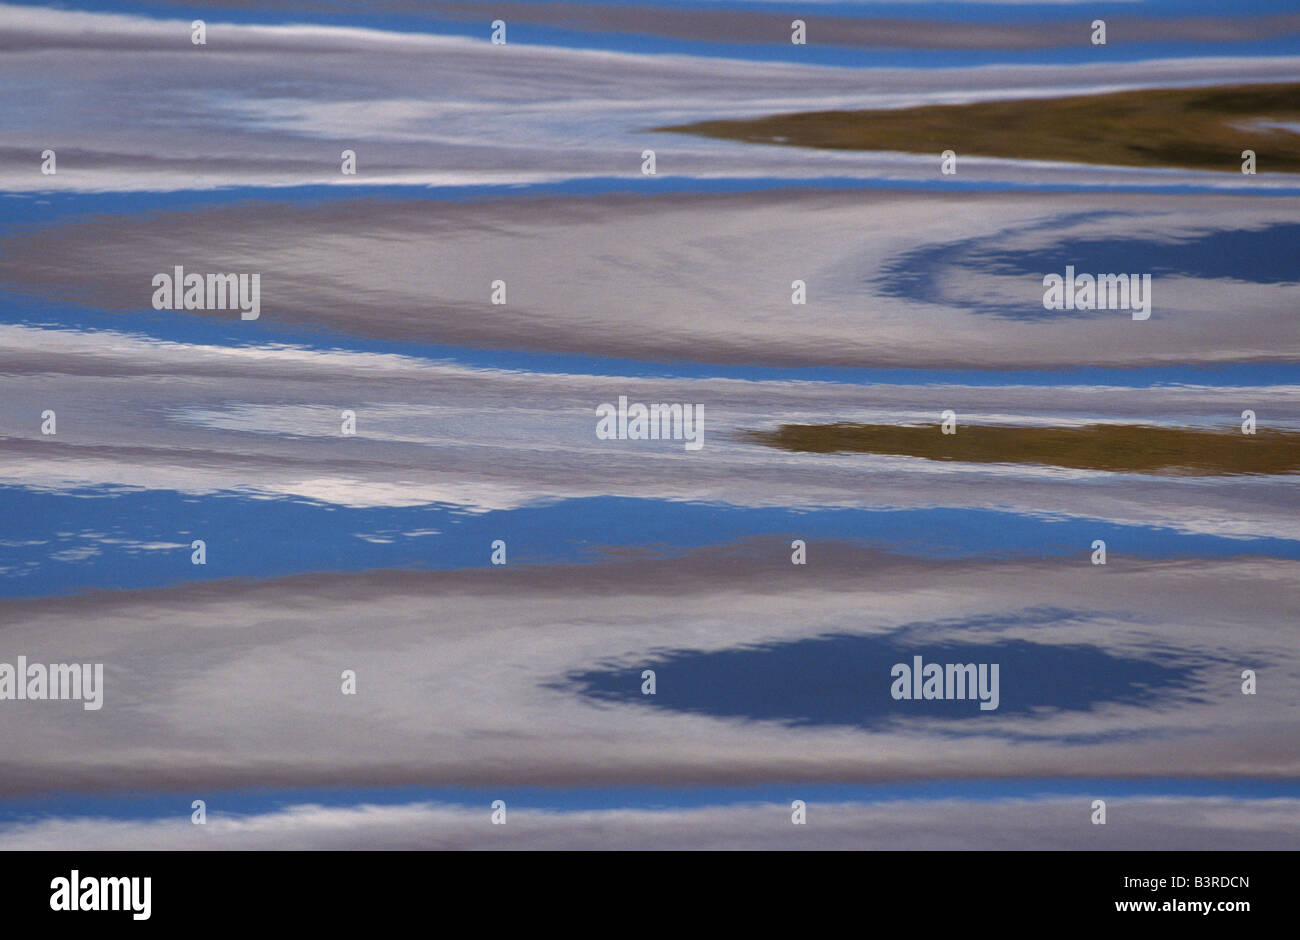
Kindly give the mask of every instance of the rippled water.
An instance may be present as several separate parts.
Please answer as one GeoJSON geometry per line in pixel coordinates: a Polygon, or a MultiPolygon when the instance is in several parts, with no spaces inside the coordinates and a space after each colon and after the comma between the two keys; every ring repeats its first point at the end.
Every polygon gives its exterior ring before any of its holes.
{"type": "Polygon", "coordinates": [[[970,159],[948,180],[929,156],[755,147],[648,130],[712,117],[1202,81],[1247,83],[1295,76],[1300,29],[1287,3],[1257,5],[1265,26],[1211,3],[1144,5],[1143,39],[1094,52],[1058,39],[1076,8],[906,6],[938,24],[880,40],[877,7],[833,4],[852,27],[839,43],[795,48],[763,39],[769,4],[734,4],[746,24],[724,39],[682,2],[643,22],[634,5],[602,4],[599,22],[567,23],[560,5],[531,4],[500,49],[457,3],[325,13],[287,3],[263,14],[213,5],[207,61],[187,60],[189,8],[82,2],[76,12],[6,5],[0,105],[9,120],[0,181],[0,662],[104,662],[105,706],[94,714],[71,702],[0,701],[0,844],[20,848],[190,845],[189,800],[210,801],[214,845],[478,846],[492,799],[518,806],[522,846],[774,846],[786,837],[791,799],[834,808],[841,825],[812,845],[987,846],[1079,846],[1090,837],[1079,808],[1098,795],[1132,803],[1131,845],[1272,848],[1300,846],[1300,756],[1294,747],[1300,517],[1295,475],[1167,476],[858,454],[787,453],[746,440],[745,430],[841,421],[934,425],[952,408],[960,424],[1219,426],[1300,429],[1300,185],[1288,174],[1233,174],[970,159]],[[261,313],[153,310],[151,277],[173,270],[261,272],[261,313]],[[1042,276],[1065,269],[1152,273],[1153,312],[1044,310],[1042,276]],[[1000,705],[890,697],[890,667],[918,655],[927,662],[1000,663],[1000,705]],[[597,438],[596,407],[619,400],[702,405],[706,444],[597,438]],[[1188,25],[1194,15],[1241,27],[1236,38],[1188,25]],[[58,149],[58,174],[41,177],[36,153],[58,149]],[[358,150],[358,176],[337,173],[342,148],[358,150]],[[1005,39],[980,39],[959,20],[1001,28],[1005,39]],[[657,149],[658,176],[640,176],[643,148],[657,149]],[[357,695],[340,694],[343,670],[356,672],[357,695]],[[791,304],[793,280],[807,282],[807,304],[791,304]]]}

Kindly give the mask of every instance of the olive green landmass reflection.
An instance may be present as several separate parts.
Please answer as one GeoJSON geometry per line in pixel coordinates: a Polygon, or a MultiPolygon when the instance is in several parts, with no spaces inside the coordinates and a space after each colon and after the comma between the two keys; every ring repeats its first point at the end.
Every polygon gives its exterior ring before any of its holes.
{"type": "Polygon", "coordinates": [[[1283,474],[1300,470],[1300,432],[1261,430],[1249,435],[1238,429],[1226,430],[1129,425],[1093,424],[1077,427],[1026,427],[959,425],[955,434],[943,434],[939,425],[917,427],[851,423],[785,424],[774,430],[741,432],[748,441],[790,451],[817,453],[867,453],[963,462],[1031,464],[1121,472],[1204,475],[1283,474]]]}
{"type": "Polygon", "coordinates": [[[758,143],[833,149],[898,151],[937,154],[950,149],[962,155],[1147,167],[1164,167],[1241,172],[1243,150],[1255,151],[1259,172],[1300,172],[1300,134],[1281,126],[1300,121],[1300,82],[1173,89],[1151,89],[1087,95],[870,110],[802,112],[739,120],[715,120],[656,129],[758,143]]]}

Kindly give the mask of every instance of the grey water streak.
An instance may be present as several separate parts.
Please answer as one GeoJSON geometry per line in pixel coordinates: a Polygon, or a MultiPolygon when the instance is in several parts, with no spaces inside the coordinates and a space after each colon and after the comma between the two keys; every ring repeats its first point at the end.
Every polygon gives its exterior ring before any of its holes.
{"type": "Polygon", "coordinates": [[[507,369],[485,369],[409,356],[351,351],[171,343],[117,333],[0,327],[0,391],[10,406],[0,415],[0,482],[60,491],[85,487],[144,487],[196,494],[238,491],[257,496],[293,497],[344,506],[415,506],[440,502],[475,511],[508,510],[554,500],[601,496],[722,502],[737,507],[999,507],[1005,511],[1087,518],[1229,536],[1300,537],[1294,479],[1221,479],[1133,476],[1037,467],[961,464],[868,455],[791,454],[750,442],[743,432],[783,421],[937,422],[940,407],[956,407],[964,420],[1066,425],[1101,420],[1143,424],[1154,413],[1175,424],[1220,426],[1237,420],[1244,400],[1272,425],[1294,412],[1295,390],[1285,386],[1131,388],[929,385],[551,374],[507,369]],[[595,438],[595,406],[623,394],[642,401],[706,402],[708,444],[696,453],[668,442],[602,441],[595,438]],[[38,418],[45,408],[58,412],[60,434],[41,435],[38,418]],[[347,407],[357,414],[357,435],[340,436],[340,412],[347,407]]]}
{"type": "MultiPolygon", "coordinates": [[[[657,7],[652,1],[635,6],[557,2],[536,3],[507,2],[494,7],[498,15],[517,21],[602,31],[624,31],[678,39],[756,43],[787,42],[792,18],[785,11],[703,10],[657,7]]],[[[950,23],[932,19],[919,20],[900,17],[849,17],[822,13],[815,8],[799,10],[816,42],[834,46],[868,48],[941,49],[1049,49],[1081,45],[1080,25],[1070,20],[1053,23],[950,23]]],[[[1151,18],[1136,16],[1109,17],[1110,26],[1132,42],[1210,41],[1227,42],[1269,38],[1300,32],[1300,16],[1283,14],[1251,17],[1197,17],[1151,18]]],[[[481,20],[481,10],[470,2],[437,2],[426,7],[458,19],[481,20]]],[[[413,9],[404,0],[385,0],[395,9],[413,9]]]]}
{"type": "Polygon", "coordinates": [[[1044,317],[1042,276],[1072,263],[1076,252],[1102,238],[1174,247],[1187,239],[1219,239],[1291,222],[1300,199],[1112,194],[965,194],[959,202],[938,194],[777,191],[726,195],[600,196],[451,202],[376,198],[309,204],[265,200],[127,216],[94,216],[0,236],[0,283],[17,292],[121,312],[129,329],[132,312],[150,311],[152,276],[182,262],[175,245],[214,271],[261,271],[264,320],[269,324],[407,342],[552,352],[646,360],[782,366],[1068,368],[1085,361],[1093,367],[1300,360],[1300,346],[1290,311],[1300,299],[1300,281],[1253,283],[1232,277],[1161,276],[1155,279],[1150,319],[1137,326],[1125,311],[1044,317]],[[1008,271],[969,251],[972,238],[989,251],[1032,252],[1058,259],[1043,272],[1008,271]],[[887,278],[897,266],[924,253],[932,287],[920,298],[887,278]],[[791,305],[791,283],[797,278],[809,285],[806,305],[791,305]],[[506,305],[488,302],[491,283],[512,285],[506,305]]]}
{"type": "MultiPolygon", "coordinates": [[[[70,648],[105,666],[105,704],[92,723],[53,702],[0,708],[0,734],[11,743],[0,758],[0,781],[11,794],[43,789],[54,776],[68,789],[425,784],[568,785],[892,780],[950,776],[1299,776],[1290,711],[1300,684],[1300,663],[1288,634],[1300,569],[1295,562],[1252,559],[1129,563],[1098,569],[1080,562],[923,561],[819,542],[816,567],[792,567],[784,539],[761,539],[670,558],[627,552],[597,563],[433,572],[396,571],[211,582],[175,588],[0,602],[7,648],[24,650],[33,662],[70,648]],[[998,714],[952,723],[866,728],[756,721],[587,699],[563,679],[610,662],[649,665],[673,649],[716,651],[803,642],[835,633],[879,638],[919,622],[929,625],[915,639],[933,646],[1004,644],[1067,656],[1081,645],[1167,668],[1197,663],[1197,670],[1168,687],[1157,681],[1137,697],[1105,691],[1091,709],[998,714]],[[1262,693],[1242,703],[1240,669],[1258,668],[1262,693]],[[339,695],[343,669],[354,669],[365,694],[339,695]],[[1023,611],[1046,607],[1059,612],[1025,619],[1023,611]],[[1019,732],[1033,733],[1034,747],[1016,743],[1019,732]]],[[[888,688],[888,674],[861,677],[863,700],[888,688]]],[[[665,691],[676,679],[670,664],[658,676],[665,691]]],[[[785,681],[795,688],[816,678],[794,672],[785,681]]]]}
{"type": "MultiPolygon", "coordinates": [[[[640,153],[647,147],[660,150],[659,174],[716,178],[817,177],[895,178],[937,185],[934,158],[917,155],[817,152],[652,133],[649,129],[701,120],[831,108],[859,108],[1063,93],[1090,88],[1275,80],[1295,75],[1296,57],[1227,57],[1053,66],[992,65],[969,69],[848,68],[702,57],[644,55],[521,44],[503,48],[472,38],[303,25],[268,27],[211,23],[211,40],[204,48],[190,45],[190,14],[172,21],[6,5],[0,40],[0,109],[7,115],[5,145],[0,151],[0,188],[10,190],[110,191],[401,182],[425,185],[503,185],[605,177],[640,178],[640,153]],[[43,176],[34,157],[49,147],[59,152],[59,174],[43,176]],[[340,153],[350,146],[358,152],[358,176],[340,174],[340,153]],[[32,74],[41,76],[40,87],[30,92],[32,74]]],[[[963,179],[1079,185],[1117,183],[1158,188],[1191,183],[1226,188],[1264,189],[1294,181],[1211,173],[1174,173],[972,160],[964,164],[963,179]]]]}
{"type": "Polygon", "coordinates": [[[0,848],[7,850],[192,850],[502,849],[535,850],[905,850],[1120,850],[1179,849],[1294,850],[1300,847],[1300,799],[1259,799],[1164,797],[1110,799],[1109,805],[1123,814],[1124,826],[1093,826],[1080,823],[1079,797],[991,800],[943,799],[873,803],[817,802],[809,826],[791,827],[788,804],[649,810],[510,811],[508,831],[484,825],[482,809],[426,802],[391,806],[324,807],[307,803],[290,805],[276,811],[245,815],[209,810],[209,827],[192,826],[188,818],[137,820],[72,817],[0,827],[0,848]]]}
{"type": "MultiPolygon", "coordinates": [[[[737,43],[771,43],[788,41],[791,17],[783,10],[711,10],[659,5],[650,0],[634,5],[594,2],[516,2],[496,2],[490,13],[511,23],[539,24],[600,34],[627,33],[677,39],[737,43]]],[[[854,17],[823,13],[815,8],[799,11],[819,44],[863,48],[954,49],[1028,49],[1079,46],[1081,28],[1072,20],[1043,24],[1007,22],[983,23],[873,16],[854,17]]],[[[1132,42],[1209,41],[1229,42],[1271,38],[1300,31],[1300,16],[1282,14],[1250,17],[1111,17],[1112,27],[1132,42]]],[[[462,2],[413,2],[409,0],[380,0],[366,5],[369,13],[445,17],[462,23],[487,23],[481,4],[462,2]]],[[[219,0],[211,7],[232,10],[273,10],[286,14],[352,12],[345,3],[304,4],[301,0],[258,0],[219,0]]],[[[188,10],[182,3],[164,2],[160,7],[188,10]]]]}

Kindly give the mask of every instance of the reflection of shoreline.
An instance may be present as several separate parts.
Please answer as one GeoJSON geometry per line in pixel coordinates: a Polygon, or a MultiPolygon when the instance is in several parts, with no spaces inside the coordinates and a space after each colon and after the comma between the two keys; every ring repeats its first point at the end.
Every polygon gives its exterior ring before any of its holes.
{"type": "Polygon", "coordinates": [[[747,431],[749,441],[794,452],[883,454],[962,462],[1032,464],[1114,472],[1190,475],[1287,474],[1300,471],[1300,433],[1275,430],[1256,430],[1247,435],[1235,429],[1219,430],[1138,425],[1092,424],[1076,427],[1023,427],[966,425],[954,433],[939,434],[936,427],[842,423],[817,425],[784,424],[772,431],[747,431]]]}
{"type": "Polygon", "coordinates": [[[995,101],[876,110],[803,112],[745,120],[718,120],[658,129],[781,146],[938,154],[950,150],[959,155],[1140,167],[1176,168],[1241,173],[1243,151],[1256,152],[1266,171],[1300,173],[1300,138],[1243,129],[1241,122],[1272,122],[1272,126],[1295,126],[1278,120],[1300,117],[1300,83],[1219,86],[1187,89],[1150,89],[1064,97],[995,101]]]}

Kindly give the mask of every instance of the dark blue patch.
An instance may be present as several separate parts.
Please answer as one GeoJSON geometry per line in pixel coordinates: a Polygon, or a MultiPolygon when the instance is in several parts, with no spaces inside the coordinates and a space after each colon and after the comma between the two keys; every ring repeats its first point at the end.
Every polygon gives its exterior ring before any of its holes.
{"type": "Polygon", "coordinates": [[[1284,223],[1257,230],[1219,230],[1178,240],[1088,239],[1073,241],[1034,251],[977,250],[969,254],[972,265],[984,272],[1009,275],[1031,275],[1041,278],[1045,273],[1064,273],[1064,264],[1072,264],[1077,273],[1130,273],[1241,281],[1258,284],[1300,284],[1300,223],[1284,223]]]}
{"type": "MultiPolygon", "coordinates": [[[[1196,702],[1197,671],[1206,664],[1161,654],[1164,662],[1119,655],[1089,644],[1060,644],[1011,639],[961,643],[926,641],[924,632],[935,625],[913,624],[885,634],[836,634],[710,651],[681,649],[650,655],[634,666],[608,664],[592,670],[570,673],[562,687],[595,702],[635,704],[715,717],[778,722],[791,726],[837,726],[879,731],[916,718],[963,722],[969,732],[1007,736],[1005,731],[975,726],[1005,717],[1044,718],[1067,712],[1091,712],[1103,705],[1153,706],[1196,702]],[[925,664],[999,664],[999,700],[997,710],[981,711],[976,692],[960,700],[895,700],[891,695],[893,665],[904,662],[911,669],[918,654],[925,664]],[[656,671],[656,695],[642,694],[642,670],[656,671]]],[[[1048,625],[1081,615],[1050,609],[1032,609],[1013,615],[975,619],[976,626],[1048,625]]]]}
{"type": "MultiPolygon", "coordinates": [[[[1256,230],[1217,230],[1193,237],[1174,240],[1093,237],[1071,241],[1059,240],[1034,250],[1012,250],[988,246],[992,236],[983,236],[921,247],[900,253],[870,280],[882,294],[920,302],[957,306],[966,311],[1018,320],[1113,317],[1113,310],[1048,310],[1038,300],[1019,306],[984,302],[972,296],[952,297],[944,288],[958,272],[1025,278],[1033,283],[1033,293],[1041,299],[1043,277],[1053,273],[1064,276],[1067,264],[1078,274],[1150,274],[1153,280],[1165,276],[1236,281],[1265,285],[1300,283],[1300,223],[1283,223],[1256,230]]],[[[1095,212],[1063,216],[1008,232],[1015,235],[1047,229],[1051,230],[1122,214],[1113,212],[1095,212]]]]}

